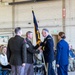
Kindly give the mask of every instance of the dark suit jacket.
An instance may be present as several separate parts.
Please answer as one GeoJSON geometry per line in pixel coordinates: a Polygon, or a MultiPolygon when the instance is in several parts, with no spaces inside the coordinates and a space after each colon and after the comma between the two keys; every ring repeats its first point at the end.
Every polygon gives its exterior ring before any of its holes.
{"type": "Polygon", "coordinates": [[[63,65],[67,65],[68,64],[69,52],[69,48],[68,43],[64,40],[63,39],[61,40],[57,43],[57,53],[56,60],[56,64],[63,65]]]}
{"type": "Polygon", "coordinates": [[[43,55],[44,53],[45,62],[52,62],[54,59],[54,51],[53,46],[54,48],[54,43],[52,38],[49,34],[44,40],[43,44],[44,48],[43,55]]]}
{"type": "Polygon", "coordinates": [[[29,41],[26,37],[26,41],[27,45],[26,43],[27,51],[27,63],[32,64],[33,62],[33,54],[41,52],[38,50],[36,50],[36,46],[34,47],[30,40],[29,41]]]}
{"type": "Polygon", "coordinates": [[[7,52],[8,62],[12,65],[23,65],[21,64],[26,62],[26,52],[25,54],[26,50],[25,43],[23,38],[17,35],[16,36],[9,39],[7,48],[7,52]]]}

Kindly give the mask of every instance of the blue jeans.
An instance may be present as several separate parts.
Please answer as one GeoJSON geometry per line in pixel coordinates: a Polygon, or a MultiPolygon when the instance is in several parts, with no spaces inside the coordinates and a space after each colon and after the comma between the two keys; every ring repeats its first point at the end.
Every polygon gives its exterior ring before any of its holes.
{"type": "Polygon", "coordinates": [[[3,70],[2,72],[2,67],[0,67],[0,75],[4,75],[8,74],[8,71],[7,70],[3,70]]]}
{"type": "Polygon", "coordinates": [[[2,75],[2,72],[0,70],[0,75],[2,75]]]}
{"type": "Polygon", "coordinates": [[[2,75],[7,75],[8,73],[8,71],[6,70],[4,71],[2,71],[2,75]]]}
{"type": "Polygon", "coordinates": [[[1,72],[2,67],[0,67],[0,75],[2,75],[2,70],[1,72]]]}

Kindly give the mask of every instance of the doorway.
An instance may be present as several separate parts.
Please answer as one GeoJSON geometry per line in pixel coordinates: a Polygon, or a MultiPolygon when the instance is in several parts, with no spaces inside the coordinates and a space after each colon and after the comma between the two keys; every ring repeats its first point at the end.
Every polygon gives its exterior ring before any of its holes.
{"type": "Polygon", "coordinates": [[[58,41],[58,36],[59,35],[56,34],[52,35],[54,43],[54,50],[56,50],[56,46],[59,40],[58,41]]]}

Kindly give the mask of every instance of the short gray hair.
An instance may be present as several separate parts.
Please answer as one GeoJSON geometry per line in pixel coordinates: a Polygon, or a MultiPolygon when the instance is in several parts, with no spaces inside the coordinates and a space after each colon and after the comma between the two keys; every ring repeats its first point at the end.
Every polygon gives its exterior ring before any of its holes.
{"type": "Polygon", "coordinates": [[[32,33],[32,31],[28,31],[27,30],[26,35],[27,38],[28,34],[32,33]]]}
{"type": "Polygon", "coordinates": [[[49,33],[49,30],[44,28],[43,30],[49,33]]]}

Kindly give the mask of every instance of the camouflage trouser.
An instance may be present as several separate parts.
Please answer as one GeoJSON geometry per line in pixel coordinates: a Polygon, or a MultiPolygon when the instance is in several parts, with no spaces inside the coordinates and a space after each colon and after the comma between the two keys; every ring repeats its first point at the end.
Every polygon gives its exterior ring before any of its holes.
{"type": "Polygon", "coordinates": [[[11,75],[24,75],[24,71],[25,73],[24,69],[25,71],[25,67],[21,66],[17,66],[11,65],[11,75]]]}
{"type": "Polygon", "coordinates": [[[74,71],[75,69],[75,58],[74,60],[74,71]]]}
{"type": "Polygon", "coordinates": [[[69,60],[68,71],[73,71],[74,69],[74,59],[73,58],[69,58],[69,60]]]}

